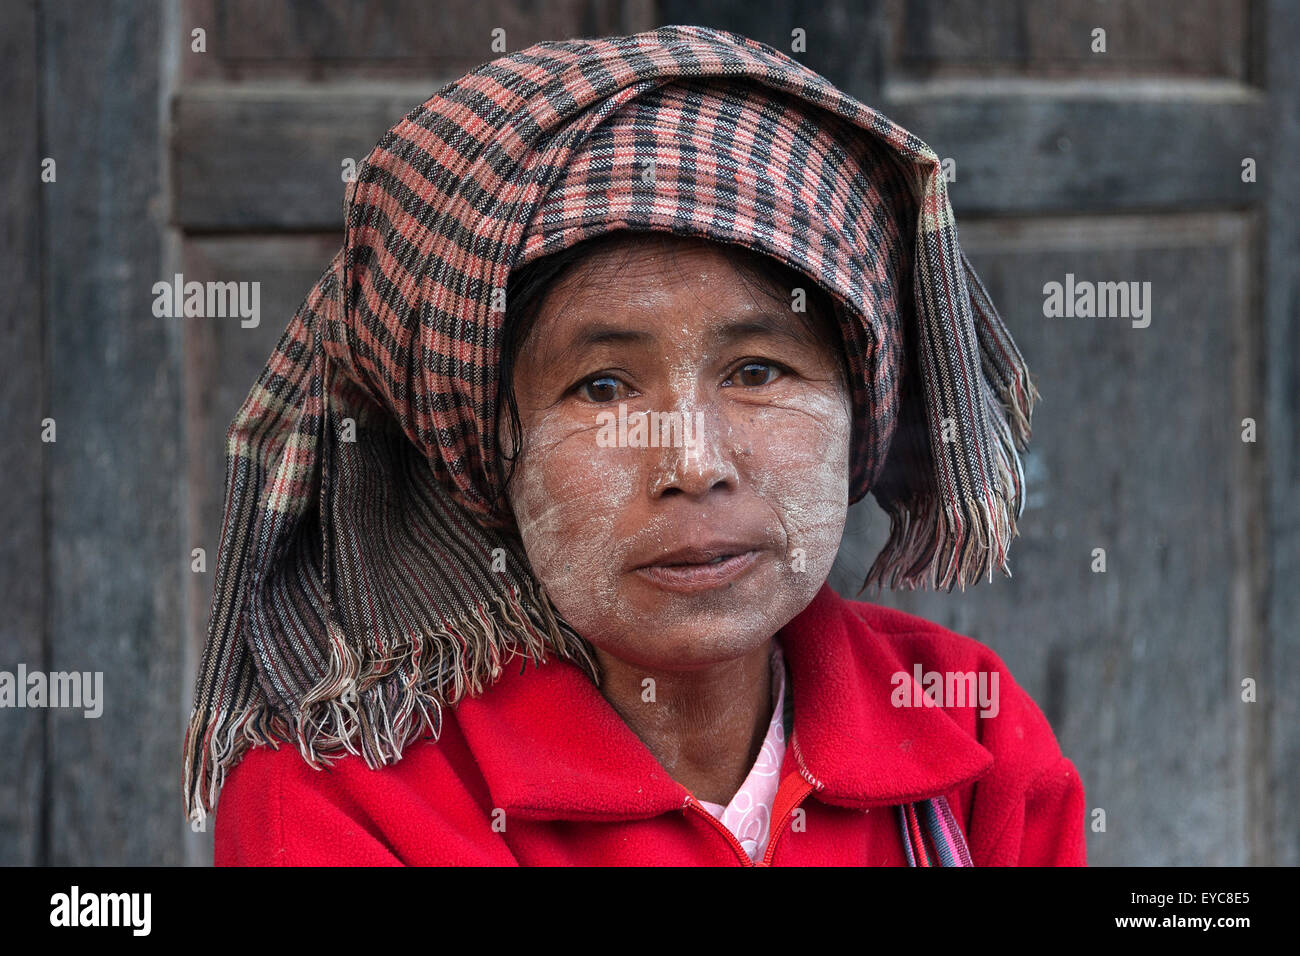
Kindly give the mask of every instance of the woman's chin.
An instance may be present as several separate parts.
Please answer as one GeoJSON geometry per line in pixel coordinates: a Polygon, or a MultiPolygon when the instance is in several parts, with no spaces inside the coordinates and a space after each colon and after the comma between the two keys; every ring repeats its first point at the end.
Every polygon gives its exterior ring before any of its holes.
{"type": "Polygon", "coordinates": [[[715,584],[707,574],[667,574],[628,572],[620,577],[613,606],[589,607],[577,620],[566,614],[567,621],[599,648],[629,663],[674,669],[712,664],[740,657],[762,645],[808,604],[820,585],[811,575],[782,575],[771,555],[763,554],[741,573],[731,576],[725,567],[715,584]]]}
{"type": "Polygon", "coordinates": [[[761,622],[747,627],[730,621],[724,630],[703,626],[675,627],[640,635],[620,634],[617,639],[607,637],[597,649],[617,659],[625,665],[650,671],[681,672],[707,668],[743,658],[766,644],[774,633],[761,622]]]}

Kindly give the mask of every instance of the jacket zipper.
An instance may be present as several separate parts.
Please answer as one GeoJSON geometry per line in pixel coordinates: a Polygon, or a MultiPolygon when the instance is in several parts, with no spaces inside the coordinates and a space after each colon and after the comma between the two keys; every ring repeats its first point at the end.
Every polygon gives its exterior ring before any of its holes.
{"type": "Polygon", "coordinates": [[[695,810],[708,820],[725,838],[744,866],[756,866],[732,832],[719,820],[698,802],[699,801],[688,793],[686,806],[695,810]]]}
{"type": "Polygon", "coordinates": [[[770,866],[778,844],[795,812],[799,808],[810,793],[821,790],[825,784],[814,777],[805,765],[798,743],[797,735],[792,728],[790,739],[790,745],[793,750],[801,777],[809,787],[801,793],[783,816],[779,829],[770,831],[769,842],[761,865],[770,866]]]}
{"type": "Polygon", "coordinates": [[[769,841],[761,865],[770,866],[774,857],[777,845],[784,834],[795,812],[802,804],[808,795],[814,790],[810,788],[803,793],[794,803],[784,816],[779,829],[770,832],[769,841]]]}
{"type": "Polygon", "coordinates": [[[810,793],[823,788],[824,784],[812,776],[803,763],[802,756],[798,749],[797,742],[792,732],[791,744],[794,748],[801,778],[808,784],[808,788],[795,801],[782,817],[779,828],[769,830],[769,840],[762,861],[757,863],[749,858],[747,853],[731,831],[711,813],[688,791],[686,797],[686,806],[694,809],[705,817],[723,836],[745,866],[770,866],[778,843],[795,812],[799,808],[810,793]]]}

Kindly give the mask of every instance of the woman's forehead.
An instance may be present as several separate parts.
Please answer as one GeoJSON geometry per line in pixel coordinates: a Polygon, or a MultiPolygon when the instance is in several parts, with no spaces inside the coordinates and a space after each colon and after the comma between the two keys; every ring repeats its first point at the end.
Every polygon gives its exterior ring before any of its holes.
{"type": "Polygon", "coordinates": [[[819,338],[810,331],[798,305],[796,293],[773,266],[744,269],[720,243],[657,244],[600,250],[558,280],[546,297],[538,317],[538,326],[546,328],[546,337],[560,348],[579,348],[605,344],[653,344],[656,340],[685,334],[699,337],[698,345],[760,335],[789,339],[795,344],[811,344],[819,338]]]}
{"type": "Polygon", "coordinates": [[[596,321],[616,312],[629,319],[653,317],[666,313],[725,319],[740,313],[798,312],[812,281],[762,254],[732,244],[666,234],[617,233],[607,241],[594,243],[588,252],[553,281],[542,305],[541,315],[577,322],[596,321]]]}

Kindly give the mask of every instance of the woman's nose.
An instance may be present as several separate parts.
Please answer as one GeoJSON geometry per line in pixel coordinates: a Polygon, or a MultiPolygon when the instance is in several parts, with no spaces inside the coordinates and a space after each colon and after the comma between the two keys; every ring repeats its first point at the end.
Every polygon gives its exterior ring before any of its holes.
{"type": "Polygon", "coordinates": [[[661,447],[646,449],[652,460],[649,488],[650,497],[656,498],[677,493],[700,498],[718,487],[735,488],[739,479],[739,473],[729,449],[727,424],[718,409],[695,403],[682,402],[666,414],[670,417],[660,420],[661,447]]]}

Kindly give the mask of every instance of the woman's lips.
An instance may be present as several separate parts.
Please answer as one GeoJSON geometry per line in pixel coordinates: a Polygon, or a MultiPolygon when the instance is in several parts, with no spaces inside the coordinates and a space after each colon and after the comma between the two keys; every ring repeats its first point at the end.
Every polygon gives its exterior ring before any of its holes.
{"type": "Polygon", "coordinates": [[[757,561],[759,554],[758,550],[749,550],[708,562],[655,564],[636,568],[634,572],[660,588],[680,593],[690,593],[718,588],[728,584],[747,572],[757,561]]]}

